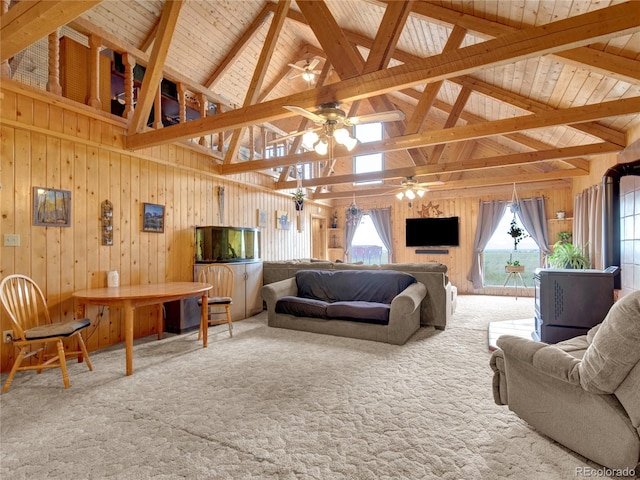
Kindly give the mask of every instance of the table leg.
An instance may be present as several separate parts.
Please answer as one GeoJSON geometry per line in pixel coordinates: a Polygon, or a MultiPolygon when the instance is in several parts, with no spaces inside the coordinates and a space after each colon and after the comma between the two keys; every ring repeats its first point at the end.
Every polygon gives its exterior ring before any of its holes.
{"type": "Polygon", "coordinates": [[[164,311],[163,304],[161,303],[156,305],[157,323],[157,332],[158,340],[162,340],[163,336],[164,323],[163,318],[164,320],[164,314],[163,316],[164,311]]]}
{"type": "Polygon", "coordinates": [[[201,326],[203,342],[203,348],[207,348],[208,334],[208,297],[206,293],[201,296],[202,301],[201,316],[201,326]]]}
{"type": "Polygon", "coordinates": [[[126,361],[126,375],[129,376],[133,374],[133,346],[134,330],[133,325],[134,321],[134,305],[129,301],[125,301],[123,308],[125,316],[125,339],[126,361]]]}

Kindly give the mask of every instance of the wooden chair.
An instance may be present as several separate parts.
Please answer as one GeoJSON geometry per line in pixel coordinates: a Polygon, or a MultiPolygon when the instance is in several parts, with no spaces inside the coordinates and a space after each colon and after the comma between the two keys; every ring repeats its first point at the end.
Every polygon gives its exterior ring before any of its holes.
{"type": "Polygon", "coordinates": [[[18,348],[19,352],[1,393],[7,392],[17,371],[28,370],[37,370],[39,374],[43,369],[54,368],[61,368],[65,388],[69,388],[69,380],[66,365],[66,357],[77,357],[80,363],[84,357],[90,371],[92,371],[92,365],[84,342],[80,332],[91,324],[89,319],[74,320],[61,323],[51,323],[50,317],[45,298],[41,290],[33,280],[24,275],[16,274],[5,277],[0,284],[0,299],[12,323],[13,331],[13,345],[18,348]],[[63,339],[72,337],[76,338],[81,351],[71,351],[65,352],[63,339]],[[47,347],[53,343],[57,348],[56,353],[47,353],[47,347]],[[38,362],[22,365],[24,361],[34,356],[38,362]]]}
{"type": "MultiPolygon", "coordinates": [[[[211,264],[206,266],[198,273],[198,282],[208,283],[212,285],[212,289],[208,291],[208,307],[207,324],[201,323],[199,335],[199,340],[202,336],[203,328],[207,328],[211,324],[221,324],[226,321],[228,325],[230,337],[234,336],[230,309],[232,304],[232,300],[234,283],[234,275],[233,271],[228,265],[222,264],[211,264]]],[[[200,298],[197,303],[202,306],[202,301],[200,298]]]]}

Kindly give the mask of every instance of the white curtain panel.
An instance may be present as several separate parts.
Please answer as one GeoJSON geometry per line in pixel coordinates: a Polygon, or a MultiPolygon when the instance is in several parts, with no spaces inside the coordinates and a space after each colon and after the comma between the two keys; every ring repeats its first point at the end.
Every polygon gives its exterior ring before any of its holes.
{"type": "Polygon", "coordinates": [[[591,267],[597,269],[603,269],[602,248],[603,235],[602,226],[602,192],[601,185],[597,184],[590,187],[575,196],[574,201],[574,206],[573,243],[583,248],[588,255],[591,262],[591,267]]]}

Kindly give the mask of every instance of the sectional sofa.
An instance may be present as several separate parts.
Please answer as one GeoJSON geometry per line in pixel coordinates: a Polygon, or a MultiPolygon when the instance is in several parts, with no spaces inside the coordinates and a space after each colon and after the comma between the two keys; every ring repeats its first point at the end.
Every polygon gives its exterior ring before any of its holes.
{"type": "Polygon", "coordinates": [[[277,261],[263,261],[263,279],[264,285],[295,277],[296,271],[309,269],[326,270],[393,270],[408,273],[425,286],[427,291],[425,296],[420,305],[420,326],[431,326],[443,330],[455,311],[457,296],[457,289],[450,282],[447,274],[448,270],[446,265],[437,262],[417,263],[402,263],[375,265],[354,264],[324,261],[309,259],[301,259],[297,260],[277,261]]]}
{"type": "Polygon", "coordinates": [[[260,291],[267,306],[269,326],[390,343],[402,346],[420,327],[420,304],[426,294],[426,288],[411,275],[402,272],[386,270],[298,270],[295,277],[264,285],[260,291]]]}

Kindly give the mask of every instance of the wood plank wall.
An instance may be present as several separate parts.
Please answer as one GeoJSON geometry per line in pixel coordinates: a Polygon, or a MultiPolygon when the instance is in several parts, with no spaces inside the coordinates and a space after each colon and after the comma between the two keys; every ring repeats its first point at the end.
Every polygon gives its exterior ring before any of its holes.
{"type": "MultiPolygon", "coordinates": [[[[301,233],[296,230],[294,205],[289,195],[270,192],[267,187],[271,180],[263,175],[245,174],[232,178],[215,176],[213,159],[200,152],[197,146],[168,145],[133,153],[122,149],[123,120],[47,93],[4,79],[0,93],[1,127],[0,232],[20,234],[20,247],[0,247],[0,277],[20,272],[34,278],[44,291],[54,320],[70,320],[74,314],[73,292],[80,289],[106,286],[106,271],[119,270],[121,285],[192,280],[194,247],[193,234],[195,225],[222,225],[257,227],[257,208],[267,210],[268,226],[262,230],[262,258],[276,260],[311,256],[310,215],[329,217],[330,210],[307,202],[303,215],[305,227],[301,233]],[[72,224],[69,228],[32,226],[32,190],[34,186],[70,190],[72,197],[72,224]],[[165,230],[164,234],[141,232],[142,206],[144,202],[165,205],[165,230]],[[102,246],[100,242],[100,203],[108,198],[114,205],[114,246],[102,246]],[[287,210],[293,220],[291,230],[275,230],[275,210],[287,210]],[[220,219],[218,187],[225,187],[224,219],[220,219]]],[[[123,341],[120,311],[90,307],[87,314],[98,327],[87,342],[90,351],[123,341]]],[[[155,312],[153,308],[141,308],[136,313],[135,338],[155,333],[155,312]]],[[[13,362],[14,348],[0,342],[1,371],[7,371],[13,362]]],[[[0,314],[0,330],[12,329],[5,311],[0,314]]]]}
{"type": "MultiPolygon", "coordinates": [[[[43,287],[55,320],[72,319],[74,311],[72,292],[79,289],[106,286],[106,271],[119,270],[121,284],[133,284],[192,280],[194,225],[229,225],[251,227],[257,226],[257,209],[265,209],[268,215],[268,226],[262,231],[263,259],[278,260],[311,256],[311,217],[323,217],[328,225],[332,211],[339,211],[340,226],[344,226],[344,209],[350,200],[336,203],[336,207],[307,204],[303,214],[304,232],[296,231],[295,212],[289,195],[269,191],[270,179],[262,175],[244,174],[232,178],[215,176],[213,160],[196,146],[172,145],[150,148],[133,154],[123,148],[124,123],[121,119],[8,80],[4,80],[0,88],[1,144],[0,233],[20,234],[21,247],[0,247],[0,276],[21,272],[31,276],[43,287]],[[70,228],[32,226],[32,186],[58,188],[72,191],[72,224],[70,228]],[[165,234],[141,232],[141,209],[144,202],[165,205],[165,234]],[[114,246],[100,246],[100,203],[106,198],[114,204],[114,246]],[[289,231],[275,229],[275,213],[278,209],[288,211],[293,221],[289,231]],[[220,186],[225,187],[225,215],[221,220],[217,197],[220,186]]],[[[474,291],[466,278],[470,266],[472,245],[476,226],[479,200],[511,199],[511,187],[457,191],[455,196],[430,192],[410,208],[407,201],[397,201],[394,196],[356,199],[363,209],[392,207],[395,262],[442,262],[448,266],[451,281],[461,293],[504,294],[510,290],[493,287],[474,291]],[[419,216],[417,211],[430,202],[438,206],[445,216],[460,216],[462,245],[445,255],[419,255],[404,246],[404,218],[419,216]]],[[[546,200],[550,244],[555,241],[554,230],[572,228],[554,223],[555,211],[564,209],[570,218],[573,213],[573,195],[588,186],[599,182],[603,173],[616,160],[611,156],[592,163],[592,174],[576,183],[560,182],[542,190],[534,185],[518,185],[519,197],[544,196],[546,200]]],[[[93,307],[87,311],[97,329],[88,340],[89,349],[94,350],[123,341],[120,312],[93,307]]],[[[155,333],[154,308],[136,311],[136,338],[155,333]]],[[[13,349],[0,342],[0,371],[7,371],[13,360],[13,349]]],[[[10,322],[3,311],[0,315],[0,330],[11,329],[10,322]]]]}
{"type": "MultiPolygon", "coordinates": [[[[365,210],[375,208],[391,208],[392,216],[395,262],[439,262],[447,265],[450,281],[458,287],[458,293],[508,295],[515,295],[515,289],[511,288],[488,287],[478,290],[473,288],[467,277],[471,264],[473,242],[475,234],[480,200],[485,201],[501,199],[510,201],[512,194],[512,186],[498,188],[474,189],[473,193],[467,193],[461,189],[453,199],[450,194],[428,192],[423,199],[413,200],[411,209],[407,200],[400,201],[393,197],[372,197],[356,198],[357,205],[365,210]],[[416,254],[416,248],[405,248],[405,218],[419,217],[419,211],[430,202],[438,207],[443,216],[460,216],[460,246],[448,248],[449,254],[416,254]]],[[[555,211],[565,210],[569,218],[573,214],[571,183],[558,181],[556,185],[538,189],[534,184],[518,186],[517,190],[519,198],[527,198],[543,196],[546,200],[546,216],[548,220],[549,240],[552,245],[555,241],[557,232],[562,229],[572,230],[572,220],[560,223],[555,220],[555,211]]],[[[352,201],[343,201],[336,207],[340,217],[339,226],[344,226],[345,207],[352,201]]],[[[533,287],[523,292],[520,288],[518,293],[522,296],[533,296],[533,287]]],[[[527,281],[527,285],[532,286],[533,282],[527,281]]]]}

